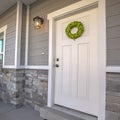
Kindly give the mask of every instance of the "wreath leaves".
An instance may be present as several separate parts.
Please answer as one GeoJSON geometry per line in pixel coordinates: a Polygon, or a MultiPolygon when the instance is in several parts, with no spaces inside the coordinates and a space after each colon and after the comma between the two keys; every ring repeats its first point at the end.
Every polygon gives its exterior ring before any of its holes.
{"type": "Polygon", "coordinates": [[[82,35],[84,31],[84,27],[82,23],[78,21],[74,21],[70,23],[69,23],[65,30],[66,34],[69,38],[74,39],[74,40],[78,38],[82,35]],[[71,33],[71,30],[74,28],[77,27],[78,29],[79,30],[75,33],[71,33]]]}

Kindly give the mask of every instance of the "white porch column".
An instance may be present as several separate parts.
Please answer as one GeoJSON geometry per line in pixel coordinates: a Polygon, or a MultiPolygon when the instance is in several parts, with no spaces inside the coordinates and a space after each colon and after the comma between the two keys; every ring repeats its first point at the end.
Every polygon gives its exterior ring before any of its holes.
{"type": "Polygon", "coordinates": [[[16,34],[15,47],[15,68],[18,68],[20,65],[20,54],[21,42],[21,38],[22,24],[22,2],[21,1],[17,1],[17,9],[16,22],[16,34]]]}

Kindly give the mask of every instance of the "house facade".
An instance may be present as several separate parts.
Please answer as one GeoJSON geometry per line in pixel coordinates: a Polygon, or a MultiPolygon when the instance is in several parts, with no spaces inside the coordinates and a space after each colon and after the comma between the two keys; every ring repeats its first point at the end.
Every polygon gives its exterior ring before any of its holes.
{"type": "Polygon", "coordinates": [[[96,117],[94,119],[103,120],[120,120],[120,113],[119,109],[120,105],[120,97],[119,93],[120,79],[120,67],[120,45],[119,47],[120,39],[120,33],[119,35],[120,27],[120,0],[60,0],[62,1],[54,0],[38,0],[27,6],[24,2],[18,1],[11,7],[0,15],[0,61],[1,65],[0,74],[0,99],[6,103],[10,103],[18,107],[25,104],[29,104],[36,109],[42,108],[46,105],[50,107],[55,104],[89,114],[96,117]],[[74,41],[68,38],[64,30],[69,23],[76,20],[78,21],[82,21],[84,26],[84,31],[83,36],[74,41]],[[33,17],[39,16],[44,19],[43,26],[39,29],[34,29],[33,17]],[[70,97],[72,93],[69,93],[69,87],[75,92],[74,88],[78,87],[77,95],[84,101],[79,102],[79,99],[76,100],[70,97]],[[70,82],[68,79],[73,78],[74,80],[78,79],[74,75],[77,71],[79,79],[84,79],[79,82],[78,80],[75,84],[71,79],[73,86],[67,86],[70,82]],[[58,96],[61,90],[56,88],[61,88],[62,91],[69,99],[69,100],[62,96],[58,96]],[[65,46],[64,47],[60,41],[61,39],[70,40],[70,43],[63,41],[65,46]],[[77,55],[83,57],[78,58],[78,63],[73,63],[70,61],[75,61],[77,55]],[[63,79],[63,87],[61,82],[55,81],[56,80],[63,79]],[[79,65],[79,68],[74,68],[75,64],[79,65]],[[71,46],[71,43],[74,48],[66,47],[67,46],[71,46]],[[73,54],[76,50],[78,55],[73,54]],[[64,64],[63,68],[58,66],[64,64]],[[63,72],[58,71],[60,67],[63,72]],[[75,48],[77,43],[78,51],[75,48]],[[76,85],[78,81],[79,87],[76,85]],[[59,54],[59,49],[62,51],[59,54]],[[95,42],[91,42],[92,39],[95,42]],[[58,62],[61,60],[62,58],[62,62],[58,62]],[[70,102],[70,99],[74,102],[70,102]],[[71,76],[67,73],[72,74],[71,76]],[[91,81],[86,81],[89,79],[91,81]],[[98,77],[98,81],[96,80],[98,77]],[[73,71],[78,70],[75,72],[73,71]]]}

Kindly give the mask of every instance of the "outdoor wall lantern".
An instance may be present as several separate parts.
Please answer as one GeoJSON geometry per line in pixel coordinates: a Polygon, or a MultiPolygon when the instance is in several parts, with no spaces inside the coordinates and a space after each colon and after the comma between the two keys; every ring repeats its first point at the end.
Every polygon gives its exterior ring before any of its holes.
{"type": "Polygon", "coordinates": [[[37,15],[34,19],[33,17],[34,25],[35,30],[36,29],[40,29],[41,28],[44,21],[44,19],[38,16],[37,15]]]}

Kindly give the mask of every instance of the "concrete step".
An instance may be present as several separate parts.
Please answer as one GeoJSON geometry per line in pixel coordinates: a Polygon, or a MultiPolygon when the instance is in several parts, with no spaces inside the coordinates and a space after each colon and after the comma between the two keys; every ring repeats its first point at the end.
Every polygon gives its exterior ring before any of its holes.
{"type": "Polygon", "coordinates": [[[93,116],[91,116],[91,115],[76,111],[62,107],[58,106],[54,106],[51,108],[46,107],[40,108],[40,116],[46,120],[97,120],[97,117],[93,116]]]}

